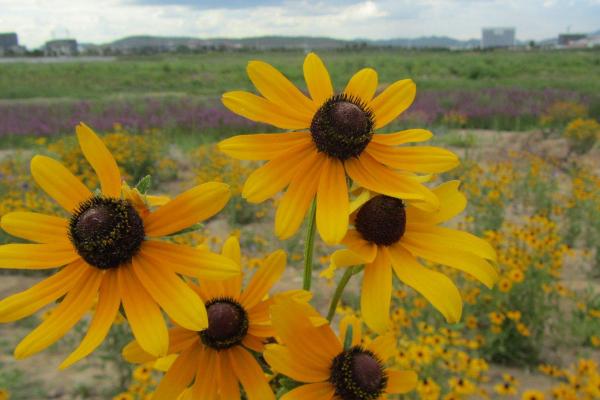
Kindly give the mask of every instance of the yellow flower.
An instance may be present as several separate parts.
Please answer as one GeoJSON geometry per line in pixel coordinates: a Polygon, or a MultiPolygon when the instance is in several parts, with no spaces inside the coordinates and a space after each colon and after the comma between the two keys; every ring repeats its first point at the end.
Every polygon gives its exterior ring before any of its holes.
{"type": "Polygon", "coordinates": [[[514,282],[519,283],[523,281],[524,279],[524,275],[522,270],[518,269],[512,269],[508,274],[509,278],[514,282]]]}
{"type": "Polygon", "coordinates": [[[494,387],[494,391],[499,394],[502,395],[515,395],[517,391],[515,386],[510,382],[505,381],[505,382],[497,384],[494,387]]]}
{"type": "Polygon", "coordinates": [[[219,149],[236,159],[255,160],[269,160],[266,164],[252,173],[245,183],[242,194],[249,202],[260,203],[288,187],[277,209],[275,220],[276,235],[282,239],[291,237],[302,223],[312,201],[316,196],[316,218],[317,228],[323,240],[329,244],[339,243],[347,231],[349,205],[347,176],[362,187],[391,196],[417,202],[421,207],[431,210],[438,206],[438,200],[412,173],[438,173],[454,168],[458,163],[457,156],[446,150],[428,146],[396,147],[403,144],[429,140],[432,135],[428,130],[414,129],[388,134],[374,134],[374,130],[384,127],[410,106],[416,94],[415,84],[409,79],[397,81],[374,98],[377,85],[377,74],[372,68],[365,68],[354,75],[342,93],[335,94],[328,72],[318,55],[311,53],[304,60],[304,75],[311,98],[307,97],[282,74],[269,64],[259,61],[250,62],[247,69],[249,77],[262,97],[248,92],[237,91],[224,93],[222,100],[224,105],[235,113],[252,120],[295,131],[277,134],[239,135],[219,143],[219,149]]]}
{"type": "Polygon", "coordinates": [[[115,396],[114,396],[112,400],[135,400],[132,394],[125,392],[123,393],[121,393],[115,396]]]}
{"type": "Polygon", "coordinates": [[[0,389],[0,400],[9,400],[10,398],[10,392],[8,390],[4,389],[0,389]]]}
{"type": "Polygon", "coordinates": [[[541,391],[535,390],[528,390],[524,391],[521,397],[521,400],[544,400],[544,395],[541,391]]]}
{"type": "Polygon", "coordinates": [[[133,371],[133,378],[137,381],[141,382],[145,382],[149,380],[151,376],[152,370],[147,366],[144,365],[137,368],[133,371]]]}
{"type": "Polygon", "coordinates": [[[281,400],[303,399],[312,400],[329,400],[334,397],[344,399],[355,398],[382,399],[385,394],[407,393],[415,388],[417,383],[417,375],[412,371],[399,371],[385,367],[385,362],[395,355],[395,340],[392,335],[380,336],[365,345],[361,345],[360,332],[355,332],[353,339],[355,344],[345,350],[328,323],[315,325],[310,316],[317,313],[309,306],[285,299],[271,307],[273,325],[282,344],[268,345],[264,353],[265,358],[273,370],[304,384],[282,396],[281,400]]]}
{"type": "Polygon", "coordinates": [[[517,310],[518,311],[509,311],[506,313],[506,317],[511,320],[515,321],[519,321],[521,318],[521,312],[517,310]]]}
{"type": "MultiPolygon", "coordinates": [[[[154,394],[153,400],[173,400],[183,392],[189,393],[189,398],[200,399],[215,398],[240,399],[240,382],[248,398],[266,400],[275,398],[259,363],[248,349],[259,353],[263,351],[265,339],[275,336],[275,332],[271,326],[269,315],[269,306],[274,300],[265,300],[265,297],[284,272],[286,261],[286,253],[279,249],[264,259],[261,266],[252,277],[245,290],[242,290],[242,276],[235,277],[208,285],[189,284],[200,296],[208,312],[208,328],[201,330],[192,330],[177,326],[169,331],[170,343],[168,354],[180,353],[178,357],[170,367],[154,394]],[[193,382],[190,388],[186,389],[193,382]]],[[[124,348],[123,355],[128,362],[143,363],[151,361],[156,358],[142,350],[138,342],[133,341],[124,348]]],[[[223,245],[222,254],[241,268],[241,255],[239,243],[236,237],[230,237],[223,245]]],[[[306,291],[292,291],[289,295],[308,300],[306,291]]]]}
{"type": "Polygon", "coordinates": [[[120,171],[114,159],[103,143],[90,128],[82,124],[77,127],[77,134],[82,151],[96,172],[101,184],[101,195],[95,194],[59,162],[44,156],[35,156],[31,162],[31,172],[38,185],[70,214],[70,219],[31,212],[16,212],[3,215],[0,226],[13,236],[32,241],[37,244],[9,244],[0,246],[0,268],[35,269],[50,269],[63,266],[58,272],[29,289],[0,301],[0,322],[14,321],[28,316],[50,303],[64,296],[63,300],[44,321],[20,342],[15,350],[15,357],[21,359],[43,350],[64,336],[99,299],[87,333],[80,345],[60,366],[65,368],[91,353],[104,339],[115,319],[122,304],[134,335],[148,352],[158,355],[167,354],[168,334],[161,308],[176,322],[187,327],[200,330],[207,326],[208,319],[200,297],[184,283],[178,274],[202,278],[220,279],[240,274],[237,265],[224,257],[155,239],[177,232],[212,216],[222,209],[228,200],[230,192],[225,184],[209,183],[190,189],[152,212],[134,207],[129,197],[123,196],[120,171]]]}
{"type": "Polygon", "coordinates": [[[488,314],[488,316],[493,325],[500,325],[504,322],[505,318],[506,317],[502,314],[498,312],[492,312],[488,314]]]}
{"type": "Polygon", "coordinates": [[[498,288],[501,292],[505,293],[509,291],[512,287],[512,283],[509,279],[505,278],[501,278],[498,283],[498,288]]]}
{"type": "Polygon", "coordinates": [[[395,198],[382,195],[371,196],[370,192],[363,192],[351,206],[356,210],[351,216],[355,229],[349,230],[342,243],[349,248],[333,252],[330,261],[338,267],[365,264],[361,296],[361,312],[365,322],[371,329],[382,333],[388,327],[390,302],[392,290],[392,269],[400,280],[420,293],[451,322],[457,322],[460,318],[462,310],[461,296],[456,286],[446,275],[422,266],[417,257],[433,262],[447,265],[468,273],[490,288],[497,279],[497,271],[487,260],[496,260],[496,253],[488,242],[466,232],[437,226],[463,211],[466,205],[466,198],[458,190],[459,181],[449,181],[432,190],[440,200],[441,206],[436,212],[426,212],[395,198]]]}

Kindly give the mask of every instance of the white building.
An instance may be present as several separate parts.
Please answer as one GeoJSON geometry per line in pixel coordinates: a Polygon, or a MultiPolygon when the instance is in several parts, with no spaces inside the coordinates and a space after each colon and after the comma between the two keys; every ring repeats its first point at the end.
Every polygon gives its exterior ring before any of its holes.
{"type": "Polygon", "coordinates": [[[482,31],[481,47],[484,49],[493,48],[498,48],[515,47],[515,35],[516,31],[515,28],[509,27],[493,27],[491,28],[483,28],[482,31]]]}

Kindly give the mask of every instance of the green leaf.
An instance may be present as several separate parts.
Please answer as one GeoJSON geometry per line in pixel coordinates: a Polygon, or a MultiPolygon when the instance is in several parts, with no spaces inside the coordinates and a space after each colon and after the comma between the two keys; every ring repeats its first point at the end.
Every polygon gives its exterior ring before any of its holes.
{"type": "Polygon", "coordinates": [[[353,331],[353,326],[348,324],[344,340],[344,349],[347,350],[351,348],[352,347],[353,331]]]}
{"type": "Polygon", "coordinates": [[[171,237],[172,237],[181,235],[197,231],[203,228],[205,224],[201,223],[197,223],[189,227],[177,232],[176,232],[166,236],[171,237]]]}
{"type": "Polygon", "coordinates": [[[152,181],[151,179],[151,175],[146,175],[146,176],[140,179],[135,188],[142,194],[146,194],[149,190],[151,186],[152,181]]]}

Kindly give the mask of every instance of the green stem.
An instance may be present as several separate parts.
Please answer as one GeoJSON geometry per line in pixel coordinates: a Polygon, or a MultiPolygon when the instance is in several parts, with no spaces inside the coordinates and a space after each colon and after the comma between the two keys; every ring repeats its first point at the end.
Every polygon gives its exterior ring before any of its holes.
{"type": "Polygon", "coordinates": [[[328,321],[331,322],[334,316],[339,302],[347,284],[352,276],[360,272],[364,268],[361,266],[359,267],[347,267],[341,279],[340,280],[332,298],[327,316],[328,321]]]}
{"type": "Polygon", "coordinates": [[[316,202],[317,201],[313,200],[309,213],[306,234],[304,254],[304,266],[303,289],[309,291],[310,291],[311,287],[312,278],[313,256],[314,246],[316,214],[316,202]]]}

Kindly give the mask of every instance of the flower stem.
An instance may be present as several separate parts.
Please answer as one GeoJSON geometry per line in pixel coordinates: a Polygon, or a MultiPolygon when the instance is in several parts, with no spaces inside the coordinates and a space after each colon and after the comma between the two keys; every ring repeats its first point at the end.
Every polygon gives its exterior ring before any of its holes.
{"type": "Polygon", "coordinates": [[[327,316],[328,321],[331,322],[334,316],[339,302],[347,284],[352,276],[360,272],[364,268],[361,266],[356,266],[354,267],[347,267],[341,279],[340,280],[332,298],[327,316]]]}
{"type": "Polygon", "coordinates": [[[303,289],[309,291],[311,290],[312,275],[313,259],[314,243],[316,219],[316,200],[313,200],[309,213],[306,234],[304,254],[304,266],[303,289]]]}

